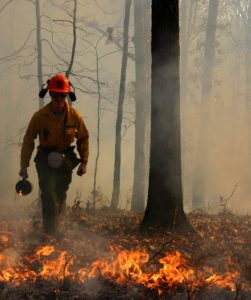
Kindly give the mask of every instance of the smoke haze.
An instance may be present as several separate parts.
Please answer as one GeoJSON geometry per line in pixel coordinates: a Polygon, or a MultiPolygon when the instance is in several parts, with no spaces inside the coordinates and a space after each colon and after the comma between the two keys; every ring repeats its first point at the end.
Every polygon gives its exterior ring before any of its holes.
{"type": "MultiPolygon", "coordinates": [[[[192,198],[198,188],[194,185],[197,154],[199,149],[199,128],[202,119],[206,121],[202,126],[207,128],[206,136],[208,147],[202,170],[206,173],[206,188],[204,207],[209,212],[216,212],[222,209],[220,198],[228,199],[226,207],[237,213],[251,213],[250,196],[251,166],[250,96],[247,79],[251,76],[245,57],[246,53],[250,56],[250,46],[245,39],[245,22],[231,5],[219,4],[215,45],[216,53],[213,67],[212,90],[206,103],[202,103],[201,91],[203,62],[205,47],[208,1],[197,1],[197,7],[192,7],[192,1],[186,1],[186,19],[182,18],[184,12],[180,11],[181,47],[181,118],[183,190],[185,211],[190,211],[192,207],[192,198]],[[189,10],[194,8],[193,25],[189,23],[189,10]],[[187,56],[186,68],[182,60],[187,56]],[[202,104],[205,108],[206,116],[202,112],[202,104]],[[189,37],[188,42],[183,37],[189,37]]],[[[72,72],[92,79],[81,77],[71,79],[75,87],[78,101],[73,105],[82,115],[90,134],[90,156],[87,173],[84,177],[73,176],[73,181],[68,194],[68,204],[72,204],[77,192],[81,192],[81,201],[87,202],[93,188],[93,176],[96,153],[97,117],[96,55],[94,47],[98,41],[99,73],[101,85],[101,139],[100,158],[98,168],[97,185],[108,203],[99,203],[109,205],[111,197],[114,161],[115,126],[119,87],[122,51],[114,44],[123,42],[124,1],[104,0],[106,1],[81,1],[77,7],[77,50],[72,72]],[[113,40],[109,40],[104,34],[109,26],[113,28],[113,40]]],[[[1,13],[0,23],[1,33],[0,60],[0,86],[1,90],[0,113],[1,125],[0,129],[1,189],[1,203],[29,206],[36,199],[38,194],[36,173],[33,161],[35,150],[32,157],[29,171],[29,178],[34,188],[32,194],[21,199],[15,195],[14,186],[18,179],[20,151],[20,147],[25,130],[32,115],[39,107],[36,56],[36,31],[35,6],[29,1],[12,1],[1,13]]],[[[73,9],[73,2],[51,1],[40,0],[43,47],[43,83],[55,72],[64,72],[67,68],[64,60],[69,62],[72,43],[72,28],[69,22],[73,9]],[[57,55],[51,50],[50,43],[53,39],[57,55]]],[[[128,58],[126,96],[124,108],[122,151],[120,207],[127,208],[132,189],[134,160],[134,121],[135,113],[134,92],[135,70],[134,61],[128,58]]],[[[134,55],[133,34],[133,9],[131,9],[129,52],[134,55]]],[[[244,8],[248,1],[242,2],[244,8]]],[[[50,100],[47,95],[46,104],[50,100]]],[[[147,119],[151,115],[148,110],[147,119]]],[[[147,133],[149,139],[149,129],[147,133]]]]}

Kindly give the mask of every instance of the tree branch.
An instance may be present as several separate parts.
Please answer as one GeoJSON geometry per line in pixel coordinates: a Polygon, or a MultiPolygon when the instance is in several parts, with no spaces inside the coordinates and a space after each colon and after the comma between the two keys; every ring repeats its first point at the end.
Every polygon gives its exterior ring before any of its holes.
{"type": "Polygon", "coordinates": [[[4,10],[13,0],[9,0],[0,10],[0,12],[1,14],[4,10]]]}
{"type": "Polygon", "coordinates": [[[72,68],[74,60],[76,48],[77,35],[76,34],[76,16],[77,6],[77,2],[78,1],[74,0],[74,5],[73,22],[72,24],[73,28],[73,43],[72,47],[71,58],[67,71],[65,73],[66,77],[68,78],[72,68]]]}

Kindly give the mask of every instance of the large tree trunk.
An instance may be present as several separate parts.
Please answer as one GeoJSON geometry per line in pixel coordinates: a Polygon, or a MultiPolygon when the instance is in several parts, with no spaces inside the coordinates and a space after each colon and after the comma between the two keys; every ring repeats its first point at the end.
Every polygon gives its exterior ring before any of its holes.
{"type": "Polygon", "coordinates": [[[123,106],[125,95],[126,71],[127,67],[128,49],[128,38],[129,24],[130,14],[131,0],[126,0],[125,8],[124,29],[124,37],[122,61],[120,87],[118,104],[117,115],[116,127],[115,138],[115,156],[114,169],[113,188],[111,206],[114,210],[118,208],[119,199],[120,191],[120,180],[121,158],[121,128],[123,116],[123,106]]]}
{"type": "Polygon", "coordinates": [[[136,107],[135,112],[135,150],[134,173],[133,190],[131,208],[134,211],[144,211],[145,207],[145,197],[146,175],[146,109],[150,91],[149,88],[150,82],[148,66],[148,48],[146,42],[148,39],[147,23],[150,21],[147,18],[147,11],[146,13],[147,6],[144,1],[134,1],[134,34],[135,56],[135,73],[136,77],[135,94],[135,103],[136,107]]]}
{"type": "Polygon", "coordinates": [[[164,0],[152,1],[152,80],[151,135],[150,164],[148,199],[145,215],[141,225],[143,228],[152,226],[170,230],[176,230],[191,229],[186,217],[183,208],[183,201],[181,171],[181,155],[180,132],[180,97],[179,74],[179,0],[168,1],[164,0]]]}
{"type": "Polygon", "coordinates": [[[212,86],[212,78],[215,55],[215,37],[217,26],[218,4],[218,0],[209,0],[208,19],[206,35],[205,50],[203,67],[202,72],[201,106],[200,115],[199,130],[197,152],[197,159],[195,163],[194,176],[193,189],[192,208],[197,209],[204,208],[206,190],[208,170],[207,164],[208,158],[209,136],[209,124],[208,101],[211,94],[212,86]]]}

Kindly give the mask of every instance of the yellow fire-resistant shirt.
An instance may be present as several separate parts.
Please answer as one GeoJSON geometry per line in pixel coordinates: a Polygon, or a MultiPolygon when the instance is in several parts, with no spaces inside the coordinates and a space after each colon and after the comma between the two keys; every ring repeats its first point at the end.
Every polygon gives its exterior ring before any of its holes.
{"type": "Polygon", "coordinates": [[[77,141],[77,149],[82,162],[87,164],[89,152],[89,134],[84,122],[79,113],[66,102],[65,110],[59,118],[54,114],[50,108],[50,104],[48,104],[34,114],[29,124],[23,140],[21,152],[21,168],[28,167],[35,143],[34,141],[39,135],[39,144],[41,147],[48,148],[56,147],[62,151],[68,148],[76,137],[77,141]]]}

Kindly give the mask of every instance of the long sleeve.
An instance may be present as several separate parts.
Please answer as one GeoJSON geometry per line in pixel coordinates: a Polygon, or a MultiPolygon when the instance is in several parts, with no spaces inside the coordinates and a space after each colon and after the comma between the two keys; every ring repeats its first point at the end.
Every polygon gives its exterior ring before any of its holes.
{"type": "Polygon", "coordinates": [[[89,155],[89,134],[84,122],[80,116],[79,119],[79,129],[76,135],[77,141],[77,149],[79,153],[81,160],[83,163],[87,164],[89,155]]]}
{"type": "Polygon", "coordinates": [[[21,151],[21,163],[20,161],[21,168],[25,168],[29,166],[30,159],[33,151],[34,149],[35,144],[34,140],[36,139],[38,133],[37,126],[36,113],[35,113],[32,118],[29,124],[25,134],[23,140],[21,151]]]}

